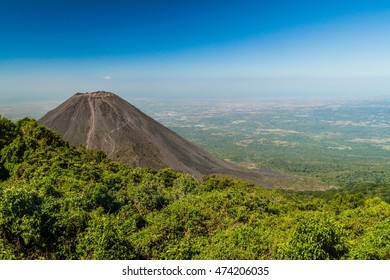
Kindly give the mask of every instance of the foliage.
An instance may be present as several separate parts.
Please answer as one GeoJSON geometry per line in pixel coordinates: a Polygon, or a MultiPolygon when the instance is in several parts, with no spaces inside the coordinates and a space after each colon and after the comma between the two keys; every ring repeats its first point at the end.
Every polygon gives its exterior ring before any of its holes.
{"type": "Polygon", "coordinates": [[[11,143],[12,142],[16,135],[16,126],[14,123],[7,119],[0,116],[0,150],[5,146],[11,143]]]}
{"type": "Polygon", "coordinates": [[[16,123],[1,118],[0,125],[1,144],[0,161],[2,180],[0,184],[0,259],[329,259],[390,259],[390,205],[382,200],[344,192],[319,193],[307,193],[305,196],[268,189],[250,183],[221,176],[208,176],[201,181],[195,180],[192,176],[168,170],[134,169],[125,164],[113,162],[101,152],[95,152],[81,147],[73,147],[56,134],[30,119],[24,119],[16,123]]]}
{"type": "Polygon", "coordinates": [[[321,260],[332,259],[340,259],[347,251],[341,227],[335,223],[332,219],[322,216],[313,216],[308,219],[298,223],[296,230],[293,233],[285,251],[282,255],[282,258],[287,259],[321,260]]]}
{"type": "Polygon", "coordinates": [[[381,222],[372,227],[366,229],[364,233],[358,240],[357,246],[351,251],[350,257],[354,259],[368,259],[372,260],[379,259],[390,259],[390,219],[381,222]]]}

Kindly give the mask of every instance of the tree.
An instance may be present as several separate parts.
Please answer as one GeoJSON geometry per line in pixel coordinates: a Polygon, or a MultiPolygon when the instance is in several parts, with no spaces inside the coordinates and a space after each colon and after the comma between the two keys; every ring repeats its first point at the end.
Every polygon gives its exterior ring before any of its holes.
{"type": "Polygon", "coordinates": [[[363,235],[358,241],[357,246],[351,250],[350,258],[354,259],[375,260],[379,260],[381,259],[386,260],[390,259],[390,219],[388,219],[379,223],[372,227],[367,229],[363,235]]]}
{"type": "Polygon", "coordinates": [[[283,259],[321,260],[327,260],[331,259],[334,260],[341,259],[346,254],[347,250],[343,236],[343,232],[340,226],[332,219],[319,214],[299,223],[298,224],[285,250],[282,254],[283,259]]]}
{"type": "Polygon", "coordinates": [[[16,136],[16,126],[14,123],[7,119],[0,116],[0,150],[5,146],[9,144],[13,141],[16,136]]]}

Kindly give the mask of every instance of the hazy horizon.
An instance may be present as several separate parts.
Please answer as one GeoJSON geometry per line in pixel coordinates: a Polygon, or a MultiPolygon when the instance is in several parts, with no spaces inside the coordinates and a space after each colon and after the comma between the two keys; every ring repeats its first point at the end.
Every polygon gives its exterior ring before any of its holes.
{"type": "Polygon", "coordinates": [[[366,1],[313,3],[309,1],[274,1],[267,3],[252,0],[234,1],[57,1],[44,0],[37,2],[17,0],[2,3],[2,15],[0,19],[0,103],[8,103],[26,101],[65,100],[75,93],[100,90],[112,91],[125,98],[198,98],[230,99],[241,98],[317,98],[324,99],[384,96],[390,96],[390,52],[390,5],[385,1],[366,1]]]}

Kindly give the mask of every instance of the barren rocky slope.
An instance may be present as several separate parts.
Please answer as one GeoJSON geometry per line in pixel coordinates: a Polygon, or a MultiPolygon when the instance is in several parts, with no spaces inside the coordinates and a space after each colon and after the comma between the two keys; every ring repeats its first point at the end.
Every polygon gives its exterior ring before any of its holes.
{"type": "Polygon", "coordinates": [[[52,129],[61,135],[73,145],[85,144],[88,149],[102,150],[112,159],[128,163],[135,167],[150,167],[158,169],[168,167],[174,170],[191,174],[198,178],[212,174],[222,174],[245,179],[268,186],[273,185],[277,179],[286,179],[291,176],[265,168],[254,170],[248,170],[219,159],[211,154],[184,139],[177,134],[151,118],[129,103],[115,94],[108,92],[99,91],[92,93],[78,93],[41,118],[38,122],[52,129]]]}

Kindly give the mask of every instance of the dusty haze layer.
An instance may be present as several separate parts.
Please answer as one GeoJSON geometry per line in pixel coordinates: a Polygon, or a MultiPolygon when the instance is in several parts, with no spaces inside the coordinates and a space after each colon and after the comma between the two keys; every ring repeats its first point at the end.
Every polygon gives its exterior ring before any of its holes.
{"type": "Polygon", "coordinates": [[[134,167],[149,167],[159,169],[168,167],[174,170],[187,173],[199,178],[206,175],[215,174],[222,174],[245,179],[268,186],[272,185],[271,180],[285,178],[290,176],[265,168],[254,170],[248,170],[222,160],[191,143],[148,116],[120,97],[110,92],[99,91],[91,93],[77,93],[56,108],[45,115],[37,122],[52,129],[61,135],[73,145],[85,144],[88,149],[103,150],[111,159],[127,163],[134,167]]]}

